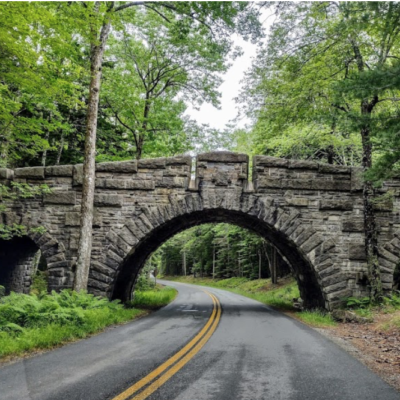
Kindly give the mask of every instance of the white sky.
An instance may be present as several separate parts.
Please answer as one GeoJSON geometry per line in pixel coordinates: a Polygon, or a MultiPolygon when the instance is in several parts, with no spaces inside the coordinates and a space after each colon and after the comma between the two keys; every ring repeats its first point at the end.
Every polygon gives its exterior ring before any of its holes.
{"type": "MultiPolygon", "coordinates": [[[[218,109],[209,104],[203,104],[198,111],[189,106],[186,112],[191,118],[196,120],[200,124],[208,124],[213,128],[223,130],[228,122],[235,118],[237,114],[236,104],[234,98],[238,96],[241,86],[240,82],[244,77],[245,72],[251,67],[252,59],[256,54],[256,48],[257,46],[238,37],[233,43],[243,48],[244,54],[233,61],[233,64],[224,76],[224,81],[219,88],[221,94],[220,103],[222,108],[218,109]]],[[[244,120],[240,122],[240,126],[244,126],[247,121],[244,120]]]]}
{"type": "MultiPolygon", "coordinates": [[[[245,72],[249,69],[252,63],[252,58],[256,56],[257,45],[245,41],[240,37],[235,35],[234,46],[240,46],[244,52],[242,56],[233,61],[232,65],[225,75],[223,84],[218,88],[221,94],[220,102],[221,106],[219,110],[209,104],[203,104],[198,111],[189,106],[186,112],[191,118],[196,120],[200,124],[208,124],[213,128],[223,130],[228,123],[237,116],[238,110],[234,98],[238,96],[241,88],[241,81],[244,77],[245,72]]],[[[267,12],[263,12],[261,18],[267,35],[272,21],[267,12]]],[[[243,127],[250,122],[246,118],[236,124],[237,127],[243,127]]]]}

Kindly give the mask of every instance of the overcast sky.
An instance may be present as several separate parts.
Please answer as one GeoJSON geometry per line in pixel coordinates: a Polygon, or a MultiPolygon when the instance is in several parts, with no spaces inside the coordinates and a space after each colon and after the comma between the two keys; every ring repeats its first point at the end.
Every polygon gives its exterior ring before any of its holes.
{"type": "MultiPolygon", "coordinates": [[[[241,86],[240,82],[243,78],[245,73],[250,67],[252,63],[252,58],[256,56],[256,50],[257,46],[249,42],[245,42],[244,40],[237,36],[233,45],[242,47],[244,54],[240,57],[233,61],[233,64],[224,77],[224,81],[219,89],[222,95],[221,100],[221,108],[217,109],[209,104],[205,104],[198,110],[189,107],[186,113],[200,124],[208,124],[215,129],[223,130],[226,124],[231,120],[235,118],[237,114],[237,107],[234,98],[238,96],[241,86]]],[[[263,24],[267,33],[272,22],[272,18],[268,18],[267,12],[262,16],[263,24]]],[[[242,127],[250,121],[242,120],[237,127],[242,127]]]]}
{"type": "MultiPolygon", "coordinates": [[[[199,111],[189,107],[187,111],[187,114],[201,124],[209,124],[211,127],[223,130],[226,124],[232,119],[236,117],[237,111],[234,98],[238,96],[241,86],[240,81],[243,79],[245,71],[250,68],[252,59],[256,54],[256,46],[239,38],[235,39],[235,45],[240,45],[243,49],[245,54],[233,61],[233,64],[225,75],[223,84],[221,85],[219,89],[222,95],[220,100],[222,108],[218,109],[209,104],[203,104],[199,111]]],[[[242,121],[240,126],[243,126],[246,121],[242,121]]]]}

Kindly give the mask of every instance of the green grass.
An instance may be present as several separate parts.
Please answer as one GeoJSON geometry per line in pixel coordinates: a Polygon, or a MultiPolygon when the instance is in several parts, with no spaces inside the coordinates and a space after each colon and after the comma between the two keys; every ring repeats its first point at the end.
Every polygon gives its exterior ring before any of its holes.
{"type": "Polygon", "coordinates": [[[321,310],[299,311],[293,307],[293,299],[300,296],[297,284],[294,279],[286,279],[278,285],[272,285],[270,279],[251,280],[244,278],[232,278],[220,280],[213,280],[210,278],[193,278],[191,275],[186,277],[165,277],[165,279],[204,286],[208,286],[227,290],[253,299],[274,307],[280,310],[289,311],[291,315],[309,325],[316,327],[322,327],[335,326],[336,324],[331,315],[321,310]]]}
{"type": "Polygon", "coordinates": [[[59,293],[45,294],[33,294],[29,295],[12,293],[11,295],[0,298],[0,358],[19,355],[41,349],[48,349],[72,341],[83,338],[100,331],[110,325],[124,323],[147,313],[147,310],[161,307],[167,304],[175,298],[177,291],[171,288],[155,289],[144,292],[139,292],[136,297],[136,301],[127,308],[115,301],[111,302],[107,299],[98,297],[85,293],[78,293],[65,290],[59,293]]]}
{"type": "Polygon", "coordinates": [[[29,351],[44,349],[49,349],[71,341],[84,338],[92,334],[100,331],[106,327],[113,324],[118,324],[126,322],[145,313],[145,310],[135,309],[127,309],[121,308],[116,310],[108,309],[87,310],[83,312],[83,323],[78,325],[76,324],[67,324],[63,325],[54,323],[38,327],[23,328],[23,330],[17,334],[4,331],[0,332],[0,357],[20,355],[29,351]]]}
{"type": "Polygon", "coordinates": [[[157,290],[153,290],[139,291],[135,292],[134,300],[129,303],[130,306],[143,309],[157,309],[164,306],[168,304],[176,298],[177,292],[174,288],[168,286],[157,290]]]}
{"type": "Polygon", "coordinates": [[[336,326],[337,324],[329,313],[319,310],[304,310],[306,311],[297,312],[295,315],[297,318],[309,325],[316,327],[323,327],[336,326]]]}

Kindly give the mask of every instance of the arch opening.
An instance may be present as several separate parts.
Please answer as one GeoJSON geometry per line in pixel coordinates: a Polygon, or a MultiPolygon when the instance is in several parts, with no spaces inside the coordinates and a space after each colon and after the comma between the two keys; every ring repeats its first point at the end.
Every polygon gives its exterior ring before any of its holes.
{"type": "Polygon", "coordinates": [[[125,301],[129,300],[136,280],[140,271],[151,254],[166,241],[181,232],[194,226],[209,223],[227,223],[247,229],[261,236],[274,246],[292,268],[299,287],[301,297],[306,308],[325,308],[325,300],[312,264],[293,241],[280,231],[254,216],[238,211],[223,209],[211,209],[198,211],[175,217],[152,230],[140,241],[126,258],[120,267],[113,287],[112,298],[125,301]]]}
{"type": "Polygon", "coordinates": [[[293,275],[291,267],[280,253],[267,241],[257,234],[233,224],[221,223],[209,223],[196,226],[179,233],[162,244],[147,260],[140,276],[155,269],[160,273],[168,277],[187,276],[216,279],[243,278],[251,280],[258,279],[271,279],[271,284],[276,284],[278,278],[286,278],[293,275]]]}
{"type": "Polygon", "coordinates": [[[31,289],[36,277],[40,277],[40,284],[41,288],[47,289],[47,284],[45,276],[45,272],[47,268],[46,261],[42,255],[40,250],[33,240],[28,237],[24,236],[22,237],[15,237],[9,240],[0,240],[0,285],[4,287],[6,296],[12,291],[19,293],[29,293],[31,289]]]}

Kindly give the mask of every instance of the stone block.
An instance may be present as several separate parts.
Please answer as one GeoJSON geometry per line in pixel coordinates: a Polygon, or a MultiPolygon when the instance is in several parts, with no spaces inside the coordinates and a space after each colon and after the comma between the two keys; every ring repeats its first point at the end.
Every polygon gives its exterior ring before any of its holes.
{"type": "Polygon", "coordinates": [[[52,176],[71,177],[73,174],[73,165],[59,165],[57,166],[50,166],[45,168],[45,175],[48,176],[52,176]]]}
{"type": "Polygon", "coordinates": [[[243,162],[248,163],[249,157],[245,154],[234,153],[226,151],[218,151],[214,152],[210,152],[197,155],[197,162],[202,161],[220,163],[241,163],[243,162]]]}
{"type": "Polygon", "coordinates": [[[359,260],[364,261],[367,259],[365,249],[365,245],[363,244],[349,244],[349,259],[352,260],[359,260]]]}
{"type": "Polygon", "coordinates": [[[133,190],[154,190],[155,188],[155,182],[152,180],[138,179],[140,180],[127,180],[126,183],[126,189],[133,190]]]}
{"type": "Polygon", "coordinates": [[[78,164],[73,166],[73,185],[79,186],[77,185],[82,185],[83,181],[83,164],[78,164]]]}
{"type": "Polygon", "coordinates": [[[164,169],[166,166],[166,158],[155,158],[153,159],[142,159],[137,162],[138,169],[164,169]]]}
{"type": "Polygon", "coordinates": [[[137,161],[135,160],[131,160],[133,161],[111,162],[96,163],[96,172],[104,172],[125,173],[136,173],[138,168],[137,161]]]}
{"type": "Polygon", "coordinates": [[[44,167],[30,167],[26,168],[19,168],[15,169],[14,174],[15,178],[22,179],[44,179],[44,167]]]}
{"type": "Polygon", "coordinates": [[[281,188],[284,189],[295,189],[306,190],[311,189],[311,182],[313,182],[309,179],[282,179],[281,188]]]}
{"type": "Polygon", "coordinates": [[[88,280],[88,287],[99,289],[105,291],[109,288],[109,284],[104,282],[102,282],[96,279],[90,278],[88,280]]]}
{"type": "Polygon", "coordinates": [[[188,179],[183,177],[163,177],[162,179],[156,182],[156,187],[173,188],[186,188],[188,183],[188,179]]]}
{"type": "Polygon", "coordinates": [[[92,278],[98,281],[103,282],[108,284],[112,283],[113,279],[113,278],[107,275],[96,271],[92,269],[90,271],[90,278],[92,278]]]}
{"type": "Polygon", "coordinates": [[[169,157],[165,159],[165,164],[168,165],[186,165],[191,166],[192,164],[192,158],[191,156],[187,156],[181,155],[183,156],[169,157]]]}
{"type": "Polygon", "coordinates": [[[123,203],[123,198],[121,195],[115,194],[95,194],[94,197],[94,202],[95,206],[104,207],[121,207],[123,203]]]}
{"type": "Polygon", "coordinates": [[[328,164],[324,164],[320,163],[318,169],[320,173],[337,174],[350,174],[351,172],[351,168],[346,166],[341,166],[328,164]]]}
{"type": "MultiPolygon", "coordinates": [[[[80,226],[80,213],[78,212],[66,212],[65,215],[65,226],[80,226]]],[[[102,216],[96,212],[96,209],[94,212],[92,225],[95,226],[101,226],[102,222],[102,216]]]]}
{"type": "Polygon", "coordinates": [[[362,218],[360,217],[353,217],[343,220],[342,227],[342,231],[345,232],[363,232],[364,230],[364,222],[362,218]]]}
{"type": "Polygon", "coordinates": [[[254,156],[253,159],[253,165],[255,166],[260,165],[268,167],[288,167],[289,163],[289,160],[284,159],[275,157],[267,156],[254,156]]]}
{"type": "Polygon", "coordinates": [[[96,188],[113,189],[125,189],[126,187],[126,180],[122,179],[108,179],[96,178],[95,184],[96,188]]]}
{"type": "Polygon", "coordinates": [[[114,276],[115,274],[115,270],[97,261],[91,261],[91,263],[90,268],[103,274],[110,276],[114,276]]]}
{"type": "Polygon", "coordinates": [[[74,191],[55,191],[44,195],[43,198],[45,204],[62,204],[75,205],[76,203],[76,192],[74,191]]]}
{"type": "Polygon", "coordinates": [[[317,170],[318,168],[318,163],[312,161],[296,160],[289,160],[288,168],[291,169],[300,169],[313,170],[317,170]]]}
{"type": "Polygon", "coordinates": [[[14,171],[10,169],[6,168],[0,168],[0,179],[12,180],[14,177],[14,171]]]}
{"type": "Polygon", "coordinates": [[[387,198],[380,200],[379,198],[374,201],[372,205],[374,211],[392,211],[393,209],[393,198],[387,198]]]}
{"type": "Polygon", "coordinates": [[[313,190],[334,191],[350,191],[351,187],[351,183],[350,180],[331,180],[315,179],[311,181],[312,185],[311,186],[313,190]]]}
{"type": "Polygon", "coordinates": [[[260,188],[281,188],[281,179],[271,178],[267,176],[259,176],[256,180],[255,185],[257,189],[260,188]]]}
{"type": "Polygon", "coordinates": [[[231,180],[228,173],[223,171],[217,171],[213,174],[212,178],[212,182],[217,186],[228,186],[231,182],[231,180]]]}
{"type": "Polygon", "coordinates": [[[381,248],[379,251],[380,256],[389,261],[395,264],[396,264],[399,262],[399,258],[393,254],[389,251],[381,248]]]}
{"type": "Polygon", "coordinates": [[[117,236],[123,239],[129,246],[133,246],[137,244],[138,243],[138,239],[137,238],[132,232],[132,231],[127,228],[127,226],[125,226],[118,232],[117,236]]]}
{"type": "Polygon", "coordinates": [[[308,207],[309,203],[309,200],[306,198],[298,197],[294,197],[292,198],[286,198],[285,200],[287,205],[291,206],[302,207],[308,207]]]}
{"type": "Polygon", "coordinates": [[[382,273],[380,274],[382,283],[392,283],[393,285],[393,274],[382,273]]]}
{"type": "Polygon", "coordinates": [[[320,203],[319,209],[322,210],[334,210],[349,211],[353,209],[353,202],[350,200],[343,200],[335,199],[333,200],[321,200],[320,203]]]}
{"type": "Polygon", "coordinates": [[[353,192],[358,191],[362,191],[363,189],[363,181],[364,183],[363,176],[363,169],[358,167],[355,167],[351,168],[351,191],[353,192]]]}

